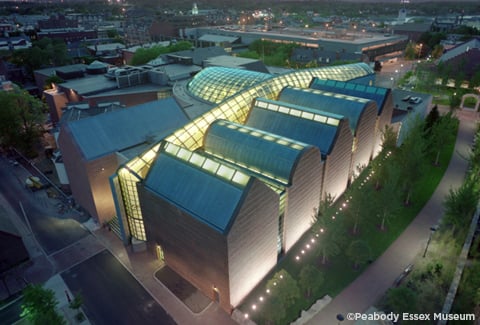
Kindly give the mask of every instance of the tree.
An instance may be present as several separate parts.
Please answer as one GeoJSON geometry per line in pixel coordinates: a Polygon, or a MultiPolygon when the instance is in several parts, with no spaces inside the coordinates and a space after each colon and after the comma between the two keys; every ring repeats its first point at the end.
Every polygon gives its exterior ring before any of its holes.
{"type": "Polygon", "coordinates": [[[267,300],[264,305],[265,315],[266,321],[267,319],[267,324],[281,324],[286,316],[286,309],[283,303],[277,295],[271,295],[267,300]]]}
{"type": "Polygon", "coordinates": [[[416,57],[416,52],[415,45],[413,42],[409,42],[406,47],[405,52],[405,58],[408,60],[414,60],[416,57]]]}
{"type": "Polygon", "coordinates": [[[458,123],[457,119],[453,117],[451,111],[437,120],[430,128],[427,134],[428,148],[430,153],[435,155],[434,164],[438,166],[441,151],[444,146],[452,142],[456,137],[456,132],[458,123]]]}
{"type": "Polygon", "coordinates": [[[288,308],[294,304],[296,300],[300,298],[300,291],[296,281],[292,277],[289,273],[284,270],[279,270],[267,283],[267,289],[269,289],[272,296],[276,296],[284,307],[284,308],[288,308]]]}
{"type": "Polygon", "coordinates": [[[459,107],[461,103],[461,97],[459,94],[455,93],[454,93],[450,95],[449,99],[449,103],[450,109],[454,109],[459,108],[459,107]]]}
{"type": "Polygon", "coordinates": [[[371,250],[367,243],[365,241],[361,240],[354,240],[356,241],[352,241],[348,248],[346,252],[346,254],[354,264],[354,268],[357,269],[360,265],[365,263],[369,260],[371,259],[371,250]]]}
{"type": "Polygon", "coordinates": [[[436,105],[434,105],[427,116],[425,120],[425,130],[430,131],[430,130],[433,126],[439,119],[440,118],[440,114],[438,110],[438,106],[436,105]]]}
{"type": "Polygon", "coordinates": [[[433,59],[437,59],[441,57],[442,56],[444,51],[444,47],[440,44],[436,44],[433,49],[431,53],[431,55],[433,59]]]}
{"type": "Polygon", "coordinates": [[[356,235],[359,229],[360,224],[363,219],[362,216],[371,213],[373,207],[371,203],[372,202],[373,188],[369,186],[361,186],[357,180],[347,191],[345,195],[349,200],[349,201],[346,207],[342,209],[347,217],[352,226],[352,234],[356,235]]]}
{"type": "Polygon", "coordinates": [[[17,146],[24,151],[29,154],[33,153],[33,145],[38,136],[41,129],[39,125],[43,119],[43,110],[44,106],[42,102],[24,91],[17,90],[5,92],[0,92],[0,125],[0,143],[4,146],[17,146]]]}
{"type": "Polygon", "coordinates": [[[324,277],[322,273],[315,267],[311,265],[307,264],[301,270],[299,276],[299,284],[302,289],[306,294],[308,298],[311,296],[312,292],[317,292],[322,286],[324,282],[324,277]]]}
{"type": "Polygon", "coordinates": [[[51,324],[52,325],[61,325],[66,324],[65,320],[56,310],[58,303],[52,290],[43,288],[41,285],[33,285],[29,284],[23,291],[23,301],[21,317],[26,317],[32,324],[37,325],[51,324]]]}
{"type": "Polygon", "coordinates": [[[44,90],[51,89],[53,84],[59,84],[65,82],[63,79],[56,75],[53,75],[45,79],[44,88],[44,90]]]}
{"type": "Polygon", "coordinates": [[[33,77],[33,71],[45,66],[59,66],[67,64],[72,61],[68,55],[67,47],[64,41],[59,39],[42,38],[42,39],[33,43],[31,48],[15,50],[12,55],[10,61],[17,65],[26,67],[29,74],[33,77]]]}
{"type": "Polygon", "coordinates": [[[478,196],[474,189],[480,178],[478,175],[477,176],[464,182],[458,189],[450,189],[448,194],[445,199],[444,204],[445,211],[444,216],[442,219],[442,223],[446,226],[451,227],[454,232],[467,226],[471,216],[475,210],[477,204],[478,196]]]}
{"type": "Polygon", "coordinates": [[[382,186],[382,182],[386,179],[387,168],[389,165],[387,161],[389,155],[397,149],[397,134],[393,130],[392,126],[385,126],[385,128],[382,132],[382,150],[378,156],[372,161],[370,165],[372,169],[373,173],[372,178],[375,183],[375,188],[378,189],[382,186]]]}
{"type": "Polygon", "coordinates": [[[321,217],[320,216],[312,228],[316,234],[319,234],[317,246],[316,244],[315,249],[315,253],[316,257],[321,256],[322,264],[326,264],[329,258],[336,256],[340,254],[345,244],[346,240],[346,235],[344,227],[332,220],[332,216],[336,216],[333,212],[329,214],[321,217]]]}
{"type": "Polygon", "coordinates": [[[404,203],[409,206],[413,187],[423,174],[425,166],[426,145],[427,145],[424,135],[424,122],[420,118],[416,118],[410,121],[412,124],[404,141],[394,157],[394,162],[399,170],[405,196],[404,203]]]}
{"type": "Polygon", "coordinates": [[[182,41],[170,45],[165,47],[166,46],[154,46],[150,48],[141,48],[137,50],[132,58],[131,63],[133,65],[140,65],[145,64],[152,60],[156,59],[158,57],[163,54],[175,52],[188,50],[192,48],[192,44],[187,41],[182,41]]]}
{"type": "Polygon", "coordinates": [[[85,318],[84,317],[83,313],[79,310],[83,304],[83,299],[82,295],[78,293],[78,294],[75,295],[73,300],[69,303],[69,308],[70,308],[76,312],[75,317],[77,320],[81,321],[85,318]]]}
{"type": "Polygon", "coordinates": [[[400,206],[400,202],[398,192],[398,188],[400,173],[396,165],[394,164],[389,164],[387,170],[386,175],[386,179],[384,180],[382,188],[378,191],[374,197],[381,221],[380,229],[383,231],[385,230],[385,223],[399,210],[400,206]]]}
{"type": "Polygon", "coordinates": [[[414,291],[407,287],[401,286],[403,287],[389,289],[387,293],[387,307],[389,311],[396,313],[411,312],[415,312],[415,308],[417,300],[417,296],[414,291]]]}

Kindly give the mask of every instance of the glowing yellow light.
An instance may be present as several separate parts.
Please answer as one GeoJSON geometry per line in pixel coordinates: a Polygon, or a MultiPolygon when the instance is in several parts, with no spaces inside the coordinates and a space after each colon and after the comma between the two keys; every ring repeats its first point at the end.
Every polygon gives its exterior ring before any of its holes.
{"type": "Polygon", "coordinates": [[[270,293],[270,290],[268,289],[266,289],[266,293],[270,293]]]}
{"type": "Polygon", "coordinates": [[[281,273],[280,278],[281,279],[283,279],[283,275],[281,273]]]}
{"type": "Polygon", "coordinates": [[[254,303],[251,308],[254,310],[256,310],[256,306],[254,303]]]}
{"type": "Polygon", "coordinates": [[[263,302],[264,299],[262,295],[261,297],[260,295],[259,300],[263,302]]]}
{"type": "Polygon", "coordinates": [[[301,257],[297,256],[294,258],[298,261],[300,258],[301,257]]]}
{"type": "Polygon", "coordinates": [[[313,239],[312,237],[311,242],[314,243],[315,241],[314,237],[313,239]]]}
{"type": "Polygon", "coordinates": [[[308,245],[307,243],[306,248],[309,249],[310,247],[309,243],[308,245]]]}
{"type": "Polygon", "coordinates": [[[248,319],[249,317],[249,315],[248,314],[244,314],[245,319],[248,319]]]}
{"type": "Polygon", "coordinates": [[[275,282],[272,284],[275,286],[278,284],[275,282]]]}
{"type": "Polygon", "coordinates": [[[321,227],[320,232],[323,233],[324,231],[323,227],[322,229],[321,227]]]}

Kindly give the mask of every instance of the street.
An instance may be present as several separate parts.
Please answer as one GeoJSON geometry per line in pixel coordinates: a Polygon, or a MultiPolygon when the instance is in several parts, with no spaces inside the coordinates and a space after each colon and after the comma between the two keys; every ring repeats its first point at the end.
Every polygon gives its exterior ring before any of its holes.
{"type": "Polygon", "coordinates": [[[91,258],[63,273],[62,276],[72,292],[81,294],[84,299],[83,309],[92,324],[151,324],[166,325],[175,324],[172,318],[165,311],[109,251],[104,250],[91,258]]]}
{"type": "MultiPolygon", "coordinates": [[[[24,279],[31,283],[43,283],[60,271],[70,286],[69,291],[73,293],[81,292],[84,299],[84,311],[92,324],[176,324],[157,302],[91,232],[73,218],[74,210],[58,211],[59,200],[47,196],[45,189],[32,192],[24,186],[25,179],[32,173],[20,165],[14,165],[4,157],[0,157],[0,204],[10,213],[6,213],[21,235],[30,255],[32,265],[22,269],[24,279]]],[[[0,310],[0,324],[11,324],[20,319],[21,299],[0,310]]],[[[67,288],[62,288],[61,293],[64,297],[63,291],[67,288]]],[[[22,288],[15,288],[17,293],[22,288]]]]}

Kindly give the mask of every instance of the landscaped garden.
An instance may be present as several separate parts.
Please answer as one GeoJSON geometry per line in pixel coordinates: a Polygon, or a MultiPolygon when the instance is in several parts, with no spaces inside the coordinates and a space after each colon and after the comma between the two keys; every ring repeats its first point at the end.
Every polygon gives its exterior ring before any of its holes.
{"type": "Polygon", "coordinates": [[[413,220],[431,196],[441,179],[448,165],[453,151],[458,122],[450,113],[440,117],[435,109],[425,120],[416,120],[408,136],[400,147],[395,146],[396,136],[391,129],[384,130],[384,143],[382,152],[360,175],[343,195],[332,204],[333,198],[328,197],[320,203],[318,214],[314,219],[312,212],[312,228],[280,262],[277,266],[249,296],[239,308],[246,316],[259,324],[287,324],[300,316],[301,310],[306,310],[316,301],[326,295],[334,297],[366,269],[372,261],[379,257],[413,220]]]}

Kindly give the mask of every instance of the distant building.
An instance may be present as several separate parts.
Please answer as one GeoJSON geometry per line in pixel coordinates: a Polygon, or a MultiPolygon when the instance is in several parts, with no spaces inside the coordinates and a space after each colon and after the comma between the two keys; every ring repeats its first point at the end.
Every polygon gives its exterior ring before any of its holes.
{"type": "Polygon", "coordinates": [[[51,29],[57,29],[74,28],[78,28],[78,23],[76,19],[71,19],[71,17],[67,17],[63,15],[59,14],[57,15],[53,15],[51,16],[47,19],[42,20],[38,20],[38,26],[40,30],[51,29]]]}
{"type": "Polygon", "coordinates": [[[71,42],[75,42],[84,40],[89,39],[97,39],[97,31],[93,30],[73,29],[51,29],[49,30],[44,30],[37,33],[38,40],[41,40],[43,38],[60,39],[65,41],[65,43],[71,42]]]}
{"type": "Polygon", "coordinates": [[[187,29],[185,32],[185,37],[193,41],[201,40],[206,34],[210,38],[214,36],[231,37],[239,38],[239,43],[247,45],[256,40],[266,40],[275,42],[292,43],[296,43],[304,47],[318,50],[319,52],[326,51],[337,53],[344,53],[361,55],[365,55],[370,61],[374,61],[377,56],[404,51],[408,39],[402,35],[386,35],[364,31],[348,31],[344,29],[329,30],[310,28],[282,28],[278,30],[267,31],[260,28],[252,27],[247,25],[235,26],[202,27],[187,29]]]}
{"type": "Polygon", "coordinates": [[[480,37],[476,37],[466,42],[457,45],[449,49],[439,58],[438,63],[451,67],[454,71],[461,72],[465,75],[467,81],[476,74],[480,72],[480,37]]]}

